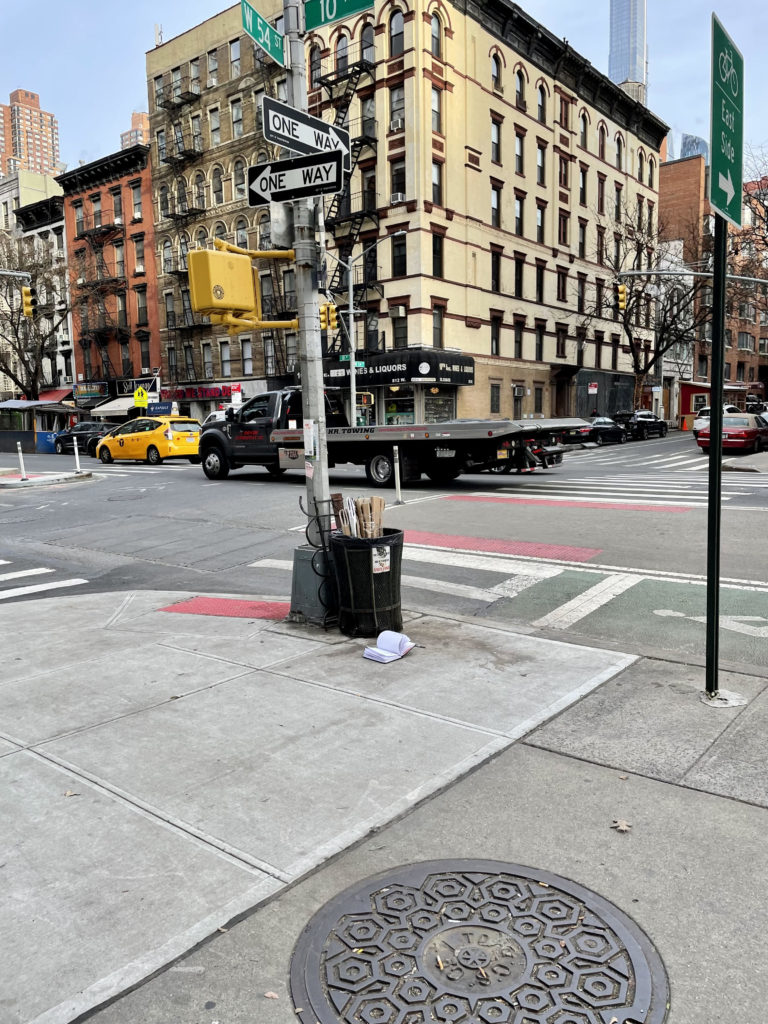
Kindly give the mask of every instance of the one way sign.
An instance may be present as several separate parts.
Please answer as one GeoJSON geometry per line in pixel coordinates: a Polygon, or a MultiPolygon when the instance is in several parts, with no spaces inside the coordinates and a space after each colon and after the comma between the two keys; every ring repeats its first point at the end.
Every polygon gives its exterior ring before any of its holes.
{"type": "Polygon", "coordinates": [[[287,202],[302,198],[338,192],[343,188],[342,153],[338,152],[313,155],[249,166],[248,171],[248,197],[250,206],[260,206],[275,202],[287,202]]]}
{"type": "Polygon", "coordinates": [[[264,138],[269,141],[300,154],[308,154],[341,151],[343,155],[343,170],[350,172],[351,162],[350,134],[347,130],[295,109],[280,101],[264,95],[262,102],[262,118],[264,138]]]}

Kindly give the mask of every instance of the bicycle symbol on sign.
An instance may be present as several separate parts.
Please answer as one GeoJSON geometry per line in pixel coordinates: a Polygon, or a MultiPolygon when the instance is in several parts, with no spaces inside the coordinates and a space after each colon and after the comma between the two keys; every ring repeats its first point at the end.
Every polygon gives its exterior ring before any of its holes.
{"type": "Polygon", "coordinates": [[[722,82],[728,84],[735,100],[738,95],[738,75],[734,63],[732,50],[726,48],[720,53],[719,60],[719,69],[720,77],[722,82]]]}

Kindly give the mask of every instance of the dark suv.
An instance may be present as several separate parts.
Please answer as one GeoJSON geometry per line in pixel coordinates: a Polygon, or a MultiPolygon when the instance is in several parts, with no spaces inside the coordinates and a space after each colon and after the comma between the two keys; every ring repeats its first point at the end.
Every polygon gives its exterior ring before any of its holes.
{"type": "Polygon", "coordinates": [[[644,440],[651,436],[665,437],[668,431],[667,422],[648,410],[638,410],[634,412],[617,413],[612,417],[615,421],[623,426],[630,438],[634,440],[644,440]]]}
{"type": "Polygon", "coordinates": [[[74,443],[76,438],[79,453],[84,454],[88,451],[92,442],[101,438],[111,429],[114,424],[92,421],[83,421],[57,434],[54,442],[56,454],[61,454],[74,451],[74,443]]]}

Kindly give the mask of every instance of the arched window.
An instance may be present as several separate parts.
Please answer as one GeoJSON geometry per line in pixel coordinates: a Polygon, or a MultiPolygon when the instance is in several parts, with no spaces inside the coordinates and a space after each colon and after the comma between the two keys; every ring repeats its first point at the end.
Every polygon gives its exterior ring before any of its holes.
{"type": "Polygon", "coordinates": [[[642,184],[644,176],[644,155],[641,151],[638,155],[638,162],[637,177],[639,182],[642,184]]]}
{"type": "Polygon", "coordinates": [[[525,77],[522,70],[517,70],[515,77],[515,102],[518,107],[524,108],[525,104],[525,77]]]}
{"type": "Polygon", "coordinates": [[[314,89],[320,87],[321,63],[321,48],[317,45],[313,45],[310,50],[309,61],[309,74],[310,72],[309,85],[310,89],[314,89]]]}
{"type": "Polygon", "coordinates": [[[340,72],[346,72],[349,63],[348,56],[348,40],[345,34],[340,34],[337,40],[335,52],[336,62],[336,70],[340,72]]]}
{"type": "Polygon", "coordinates": [[[598,155],[601,160],[605,160],[606,134],[605,129],[601,124],[598,134],[598,155]]]}
{"type": "Polygon", "coordinates": [[[433,13],[431,20],[431,54],[439,59],[442,55],[442,38],[441,23],[437,14],[433,13]]]}
{"type": "Polygon", "coordinates": [[[546,123],[547,96],[545,88],[543,85],[539,85],[537,93],[537,117],[539,122],[543,124],[546,123]]]}
{"type": "Polygon", "coordinates": [[[187,269],[187,255],[189,251],[189,237],[186,233],[182,233],[179,240],[180,258],[180,269],[185,270],[187,269]]]}
{"type": "Polygon", "coordinates": [[[246,187],[246,172],[244,160],[237,159],[234,164],[233,172],[234,190],[234,198],[239,199],[245,199],[247,194],[246,187]]]}
{"type": "Polygon", "coordinates": [[[619,171],[623,170],[623,141],[621,137],[617,137],[616,144],[616,167],[619,171]]]}
{"type": "Polygon", "coordinates": [[[404,51],[404,24],[403,15],[400,10],[395,10],[392,15],[389,22],[389,53],[390,57],[402,55],[404,51]]]}
{"type": "Polygon", "coordinates": [[[170,240],[166,239],[162,245],[162,271],[165,275],[171,273],[173,269],[172,248],[170,240]]]}
{"type": "Polygon", "coordinates": [[[502,75],[502,69],[501,60],[498,54],[493,54],[491,58],[491,71],[492,85],[494,89],[501,89],[502,75]]]}
{"type": "Polygon", "coordinates": [[[240,218],[236,223],[235,230],[235,244],[242,248],[248,248],[248,238],[247,231],[248,227],[247,222],[244,218],[240,218]]]}
{"type": "Polygon", "coordinates": [[[654,188],[655,186],[654,181],[655,163],[651,157],[648,161],[648,181],[647,183],[650,188],[654,188]]]}
{"type": "Polygon", "coordinates": [[[208,234],[206,228],[202,227],[197,231],[196,237],[196,241],[199,248],[207,248],[208,234]]]}
{"type": "Polygon", "coordinates": [[[222,171],[220,167],[214,167],[212,174],[212,193],[214,205],[223,203],[223,184],[222,171]]]}
{"type": "Polygon", "coordinates": [[[167,218],[170,213],[169,191],[166,185],[161,185],[159,192],[159,202],[160,216],[163,218],[167,218]]]}
{"type": "Polygon", "coordinates": [[[226,239],[226,228],[223,222],[218,222],[215,227],[214,232],[215,238],[223,240],[226,239]]]}
{"type": "Polygon", "coordinates": [[[186,189],[186,182],[183,177],[179,177],[176,182],[176,197],[177,211],[181,213],[187,212],[188,207],[186,189]]]}
{"type": "Polygon", "coordinates": [[[198,209],[205,209],[205,176],[203,172],[198,172],[195,178],[195,202],[198,209]]]}
{"type": "Polygon", "coordinates": [[[587,144],[588,122],[586,113],[582,113],[580,119],[580,144],[582,148],[587,149],[587,144]]]}
{"type": "Polygon", "coordinates": [[[375,59],[375,31],[372,23],[368,22],[364,26],[362,30],[361,37],[362,59],[373,63],[375,59]]]}
{"type": "Polygon", "coordinates": [[[271,224],[268,212],[260,219],[258,226],[258,244],[260,250],[271,249],[271,224]]]}

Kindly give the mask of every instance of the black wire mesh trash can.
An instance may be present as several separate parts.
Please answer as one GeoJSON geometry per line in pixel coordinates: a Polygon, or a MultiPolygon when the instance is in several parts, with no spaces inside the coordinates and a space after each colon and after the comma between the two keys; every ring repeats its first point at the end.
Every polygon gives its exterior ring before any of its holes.
{"type": "Polygon", "coordinates": [[[383,630],[402,631],[401,596],[400,592],[403,543],[403,530],[383,528],[383,536],[376,538],[351,537],[335,531],[331,536],[331,547],[338,591],[338,605],[339,627],[343,634],[354,637],[376,637],[383,630]]]}

